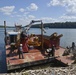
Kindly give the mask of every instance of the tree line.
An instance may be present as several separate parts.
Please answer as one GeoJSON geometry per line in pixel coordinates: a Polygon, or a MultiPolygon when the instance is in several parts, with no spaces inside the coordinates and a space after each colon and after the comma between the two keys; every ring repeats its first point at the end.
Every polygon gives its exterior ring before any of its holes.
{"type": "MultiPolygon", "coordinates": [[[[56,22],[54,23],[47,23],[43,24],[43,27],[46,28],[76,28],[76,22],[56,22]]],[[[31,27],[33,28],[40,28],[42,26],[40,24],[36,24],[31,27]]]]}
{"type": "MultiPolygon", "coordinates": [[[[76,28],[76,22],[57,22],[53,23],[44,23],[43,26],[45,28],[76,28]]],[[[35,24],[30,27],[32,28],[40,28],[42,26],[39,24],[35,24]]],[[[7,28],[13,28],[15,26],[7,26],[7,28]]],[[[0,25],[0,27],[5,27],[2,25],[0,25]]],[[[29,25],[24,26],[27,27],[29,25]]]]}

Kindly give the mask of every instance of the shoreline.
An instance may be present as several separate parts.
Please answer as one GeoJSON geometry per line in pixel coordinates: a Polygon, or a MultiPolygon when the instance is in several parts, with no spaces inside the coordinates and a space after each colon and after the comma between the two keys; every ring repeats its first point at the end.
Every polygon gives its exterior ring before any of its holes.
{"type": "MultiPolygon", "coordinates": [[[[13,74],[18,75],[18,74],[21,75],[75,75],[76,73],[76,64],[73,64],[67,67],[51,67],[48,65],[47,67],[43,68],[40,67],[42,66],[33,67],[27,70],[26,68],[21,70],[21,71],[13,73],[14,72],[9,73],[5,73],[5,74],[10,75],[15,75],[13,74]]],[[[45,65],[44,64],[44,66],[45,66],[45,65]]],[[[2,74],[1,73],[1,75],[2,75],[2,74]]],[[[3,73],[3,75],[4,75],[4,74],[3,73]]]]}

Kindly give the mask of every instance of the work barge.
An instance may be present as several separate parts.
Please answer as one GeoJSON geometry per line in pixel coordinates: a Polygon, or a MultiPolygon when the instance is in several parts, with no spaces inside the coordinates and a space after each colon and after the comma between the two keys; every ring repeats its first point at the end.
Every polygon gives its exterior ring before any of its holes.
{"type": "Polygon", "coordinates": [[[40,20],[36,21],[32,20],[29,25],[28,25],[26,29],[22,29],[21,25],[15,25],[15,30],[11,31],[7,31],[6,26],[6,21],[4,21],[5,33],[5,45],[6,55],[7,71],[15,70],[18,69],[31,66],[42,64],[42,65],[46,63],[50,63],[55,60],[58,61],[63,64],[69,66],[67,65],[71,65],[74,61],[73,59],[72,61],[72,55],[68,54],[69,55],[64,55],[64,53],[66,49],[66,48],[61,47],[60,44],[60,39],[63,35],[61,34],[59,35],[55,32],[49,36],[42,34],[46,31],[43,28],[43,24],[42,20],[40,20]],[[30,28],[33,22],[34,23],[36,22],[40,22],[41,24],[40,28],[41,30],[41,34],[29,34],[28,36],[27,32],[30,28]],[[19,52],[19,49],[21,49],[21,52],[19,52]],[[24,57],[21,57],[22,56],[24,57]]]}

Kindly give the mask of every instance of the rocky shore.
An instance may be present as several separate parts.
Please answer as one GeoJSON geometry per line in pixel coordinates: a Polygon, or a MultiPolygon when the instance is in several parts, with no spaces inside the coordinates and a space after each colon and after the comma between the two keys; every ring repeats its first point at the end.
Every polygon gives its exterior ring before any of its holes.
{"type": "Polygon", "coordinates": [[[54,67],[50,67],[43,69],[31,70],[30,70],[23,72],[23,75],[76,75],[76,65],[72,65],[68,67],[56,67],[52,68],[54,67]]]}
{"type": "MultiPolygon", "coordinates": [[[[42,67],[36,66],[38,67],[33,67],[29,69],[28,70],[24,69],[19,72],[7,74],[5,75],[76,75],[76,64],[73,64],[73,65],[66,67],[54,67],[46,66],[48,67],[44,66],[46,67],[42,67]]],[[[1,73],[1,75],[2,75],[2,74],[1,73]]]]}

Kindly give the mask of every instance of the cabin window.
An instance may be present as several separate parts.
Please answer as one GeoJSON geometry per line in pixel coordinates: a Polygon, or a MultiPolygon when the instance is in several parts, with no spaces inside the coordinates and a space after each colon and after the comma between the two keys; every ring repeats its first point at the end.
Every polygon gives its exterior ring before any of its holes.
{"type": "Polygon", "coordinates": [[[15,43],[17,39],[17,35],[10,35],[10,43],[15,43]]]}

